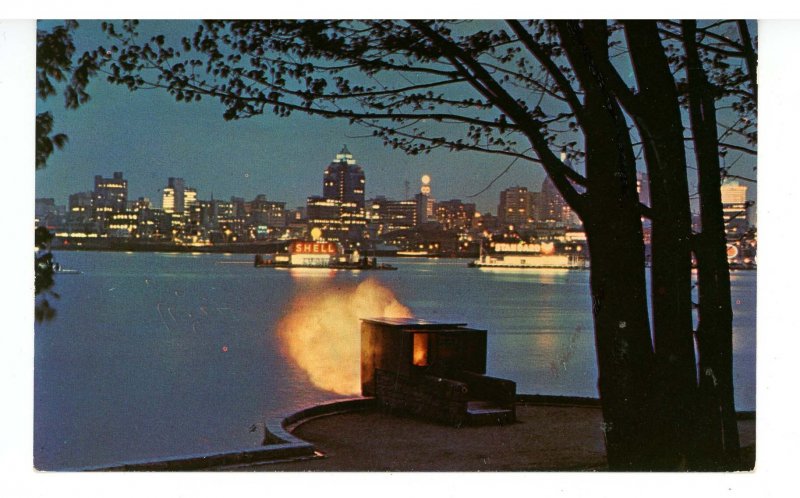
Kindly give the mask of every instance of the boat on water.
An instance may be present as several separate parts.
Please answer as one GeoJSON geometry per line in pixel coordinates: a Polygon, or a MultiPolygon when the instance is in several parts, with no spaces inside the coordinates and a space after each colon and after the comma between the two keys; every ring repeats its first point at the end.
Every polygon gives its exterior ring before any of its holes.
{"type": "Polygon", "coordinates": [[[81,271],[62,267],[59,263],[54,263],[52,264],[53,272],[56,274],[64,275],[71,274],[81,274],[81,271]]]}
{"type": "Polygon", "coordinates": [[[581,244],[550,242],[532,243],[522,242],[516,243],[498,242],[496,243],[489,243],[485,248],[482,244],[479,258],[469,263],[468,267],[489,268],[544,269],[548,268],[565,269],[589,269],[589,264],[585,249],[581,244]]]}
{"type": "Polygon", "coordinates": [[[288,252],[284,252],[269,254],[256,254],[254,263],[255,267],[290,268],[317,268],[341,270],[396,270],[397,267],[386,264],[378,263],[376,257],[369,257],[361,255],[357,249],[346,253],[339,244],[331,242],[316,242],[294,241],[288,245],[288,252]]]}

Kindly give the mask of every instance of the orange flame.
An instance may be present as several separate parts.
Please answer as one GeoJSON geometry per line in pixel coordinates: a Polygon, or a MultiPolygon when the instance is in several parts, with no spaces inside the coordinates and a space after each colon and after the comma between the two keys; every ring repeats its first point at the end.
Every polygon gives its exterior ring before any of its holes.
{"type": "Polygon", "coordinates": [[[390,290],[370,278],[352,289],[338,289],[335,293],[319,295],[318,289],[309,289],[295,298],[289,307],[289,311],[278,324],[278,332],[286,352],[308,375],[313,384],[322,389],[345,395],[360,394],[360,318],[379,317],[403,318],[412,316],[410,310],[399,302],[390,290]]]}

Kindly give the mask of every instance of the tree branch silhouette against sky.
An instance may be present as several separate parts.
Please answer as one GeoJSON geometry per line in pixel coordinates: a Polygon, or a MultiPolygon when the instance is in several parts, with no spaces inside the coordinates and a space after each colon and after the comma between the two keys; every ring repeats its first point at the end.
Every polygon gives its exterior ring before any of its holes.
{"type": "MultiPolygon", "coordinates": [[[[204,197],[227,198],[234,195],[252,198],[263,192],[272,200],[287,201],[287,208],[303,205],[308,195],[319,195],[322,169],[345,142],[367,173],[367,196],[382,195],[399,199],[406,195],[405,182],[409,182],[411,195],[417,191],[419,178],[424,173],[431,174],[434,197],[441,200],[460,198],[477,204],[479,210],[495,212],[500,190],[517,185],[538,191],[545,176],[541,167],[521,159],[487,189],[481,192],[519,156],[534,158],[523,139],[508,132],[498,137],[502,142],[487,143],[485,139],[475,144],[461,143],[478,149],[506,150],[500,154],[462,152],[454,155],[443,144],[428,154],[412,156],[397,153],[371,136],[382,129],[376,122],[349,123],[295,112],[292,119],[282,119],[268,112],[257,119],[224,120],[224,109],[210,99],[183,106],[161,91],[147,90],[130,93],[105,81],[107,75],[99,72],[85,87],[91,98],[76,110],[65,110],[60,95],[37,103],[37,112],[51,112],[55,130],[66,134],[70,142],[49,159],[50,167],[37,174],[37,195],[65,203],[68,194],[90,190],[93,176],[122,170],[129,181],[131,198],[148,197],[158,204],[161,190],[170,176],[182,177],[204,197]],[[302,136],[302,148],[296,145],[302,136]]],[[[404,94],[426,97],[445,89],[450,102],[443,96],[437,103],[441,109],[475,109],[476,120],[472,123],[444,120],[433,127],[427,146],[442,136],[452,136],[472,125],[479,134],[487,123],[499,126],[497,112],[482,111],[480,99],[447,70],[413,68],[399,76],[381,73],[363,81],[365,103],[383,102],[388,108],[413,105],[413,96],[400,101],[388,93],[380,95],[380,86],[410,89],[404,94]]],[[[533,101],[542,105],[554,128],[570,132],[569,104],[554,90],[557,82],[546,81],[548,88],[538,83],[533,65],[528,63],[527,73],[512,68],[519,94],[539,90],[533,101]]],[[[137,28],[143,43],[155,35],[164,35],[163,45],[180,46],[180,36],[194,32],[195,21],[142,21],[137,28]]],[[[113,43],[102,33],[100,21],[82,21],[74,33],[76,55],[100,46],[110,47],[113,43]]],[[[735,162],[731,173],[753,178],[754,158],[732,149],[727,162],[735,162]]],[[[430,126],[430,122],[409,125],[396,131],[393,141],[416,135],[415,131],[430,126]]],[[[485,21],[463,26],[465,33],[496,27],[498,23],[485,21]]],[[[486,61],[496,74],[511,70],[500,60],[486,61]]],[[[316,100],[321,112],[336,110],[332,101],[316,100]]],[[[58,21],[41,21],[38,26],[43,30],[58,25],[58,21]]],[[[302,88],[296,88],[297,105],[304,106],[302,88]]],[[[253,83],[258,73],[242,75],[253,83]]],[[[238,109],[239,115],[244,116],[255,109],[238,109]]],[[[505,55],[500,45],[497,59],[505,55]]],[[[359,93],[348,88],[357,100],[359,93]]],[[[749,193],[755,201],[755,187],[749,193]]],[[[732,142],[745,146],[733,136],[732,142]]]]}

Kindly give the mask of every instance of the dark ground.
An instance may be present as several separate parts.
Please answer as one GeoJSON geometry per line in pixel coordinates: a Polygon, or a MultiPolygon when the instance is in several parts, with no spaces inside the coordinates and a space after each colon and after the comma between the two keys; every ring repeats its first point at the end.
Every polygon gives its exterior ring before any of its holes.
{"type": "MultiPolygon", "coordinates": [[[[458,428],[372,411],[344,413],[311,419],[292,429],[294,435],[315,445],[326,457],[318,459],[253,466],[238,470],[279,471],[578,471],[606,471],[601,412],[597,407],[575,406],[520,405],[517,409],[518,422],[507,426],[467,427],[458,428]]],[[[740,420],[739,427],[743,452],[751,461],[754,457],[755,420],[740,420]]]]}

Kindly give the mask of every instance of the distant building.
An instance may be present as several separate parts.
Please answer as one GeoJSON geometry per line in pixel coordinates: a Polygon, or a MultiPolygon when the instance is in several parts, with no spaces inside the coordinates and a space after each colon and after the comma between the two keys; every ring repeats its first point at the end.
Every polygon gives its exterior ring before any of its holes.
{"type": "Polygon", "coordinates": [[[168,180],[168,185],[162,190],[162,210],[166,213],[178,213],[182,214],[192,207],[197,201],[197,194],[195,189],[186,187],[184,179],[180,178],[170,177],[168,180]]]}
{"type": "Polygon", "coordinates": [[[488,212],[483,214],[477,213],[473,219],[472,229],[485,236],[487,236],[492,232],[498,229],[500,223],[498,217],[488,212]]]}
{"type": "Polygon", "coordinates": [[[442,226],[446,230],[452,230],[465,231],[470,229],[476,212],[475,203],[464,203],[456,198],[448,201],[441,201],[436,203],[435,208],[436,219],[442,226]]]}
{"type": "Polygon", "coordinates": [[[307,214],[310,228],[316,227],[321,229],[326,239],[335,241],[356,240],[363,237],[367,222],[365,206],[365,174],[345,145],[324,171],[322,197],[309,197],[307,203],[307,214]]]}
{"type": "Polygon", "coordinates": [[[188,212],[192,210],[193,207],[197,205],[198,201],[196,189],[188,187],[184,188],[184,212],[188,212]]]}
{"type": "Polygon", "coordinates": [[[94,179],[94,189],[92,193],[92,218],[99,226],[101,231],[105,229],[113,213],[117,213],[124,212],[126,209],[128,190],[127,180],[123,179],[123,172],[114,172],[112,178],[105,178],[100,175],[96,175],[94,179]]]}
{"type": "Polygon", "coordinates": [[[140,197],[134,201],[129,201],[129,209],[139,212],[137,211],[144,209],[151,209],[152,207],[150,199],[144,197],[140,197]]]}
{"type": "Polygon", "coordinates": [[[743,185],[735,181],[723,183],[721,188],[721,192],[723,212],[723,217],[725,225],[726,235],[728,239],[739,239],[749,228],[749,220],[748,211],[749,205],[747,201],[747,186],[743,185]]]}
{"type": "Polygon", "coordinates": [[[69,195],[66,217],[66,223],[65,232],[98,233],[98,224],[93,221],[93,192],[81,192],[69,195]]]}
{"type": "Polygon", "coordinates": [[[35,217],[45,217],[51,213],[55,212],[55,200],[52,198],[35,198],[35,217]]]}
{"type": "Polygon", "coordinates": [[[248,224],[256,226],[262,226],[272,228],[282,228],[286,226],[286,217],[285,202],[268,201],[265,195],[262,194],[257,196],[254,200],[250,202],[250,212],[248,224]]]}
{"type": "Polygon", "coordinates": [[[571,227],[580,225],[580,221],[560,193],[551,179],[546,177],[542,185],[537,208],[537,221],[550,225],[571,227]]]}
{"type": "Polygon", "coordinates": [[[412,228],[419,225],[419,221],[418,216],[419,212],[417,202],[413,200],[387,200],[382,207],[381,214],[381,219],[384,225],[384,233],[400,230],[412,228]]]}
{"type": "Polygon", "coordinates": [[[243,198],[234,196],[230,199],[233,209],[233,215],[237,218],[243,220],[247,217],[247,204],[243,198]]]}
{"type": "Polygon", "coordinates": [[[350,210],[354,212],[363,211],[365,204],[365,175],[363,169],[358,164],[345,145],[340,153],[336,154],[334,159],[326,169],[324,173],[323,186],[323,197],[327,199],[337,199],[345,206],[349,206],[350,210]]]}
{"type": "Polygon", "coordinates": [[[149,198],[140,197],[135,201],[130,203],[130,211],[136,214],[136,223],[135,230],[131,230],[131,236],[137,239],[148,240],[162,240],[171,234],[171,215],[163,213],[163,209],[154,209],[149,198]]]}
{"type": "Polygon", "coordinates": [[[139,219],[139,215],[135,212],[131,210],[126,210],[112,213],[107,224],[107,232],[109,237],[114,238],[129,238],[138,231],[139,219]]]}
{"type": "Polygon", "coordinates": [[[420,192],[415,195],[414,199],[416,203],[416,226],[435,220],[435,200],[431,194],[431,188],[430,184],[431,180],[430,175],[424,174],[421,178],[420,192]]]}
{"type": "Polygon", "coordinates": [[[341,219],[341,201],[337,199],[329,199],[319,196],[312,196],[307,199],[307,205],[306,207],[308,224],[310,231],[317,227],[321,232],[323,239],[331,241],[340,241],[346,239],[346,231],[341,219]]]}
{"type": "Polygon", "coordinates": [[[70,194],[68,202],[68,219],[74,222],[87,223],[91,220],[92,214],[93,197],[91,192],[79,192],[81,193],[70,194]]]}
{"type": "Polygon", "coordinates": [[[300,223],[304,222],[307,218],[306,214],[307,208],[306,206],[300,206],[293,209],[287,211],[287,224],[300,223]]]}
{"type": "Polygon", "coordinates": [[[37,226],[55,227],[63,223],[64,206],[56,206],[54,198],[37,198],[35,201],[35,216],[37,226]]]}
{"type": "Polygon", "coordinates": [[[505,190],[500,193],[500,199],[498,207],[498,217],[501,224],[507,226],[512,225],[516,228],[524,228],[529,226],[533,220],[532,196],[526,187],[522,187],[516,186],[505,190]]]}

